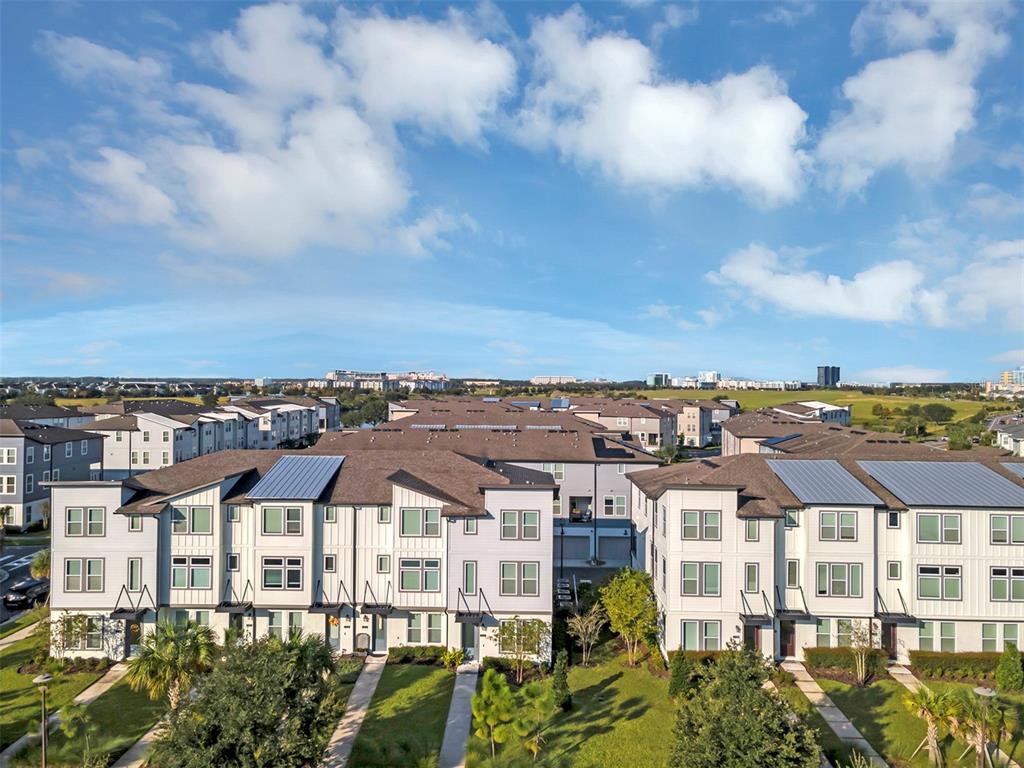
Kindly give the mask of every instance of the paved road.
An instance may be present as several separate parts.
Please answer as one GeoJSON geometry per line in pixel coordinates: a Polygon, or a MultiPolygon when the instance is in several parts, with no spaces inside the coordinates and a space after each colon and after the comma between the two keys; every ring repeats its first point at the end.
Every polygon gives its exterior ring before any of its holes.
{"type": "MultiPolygon", "coordinates": [[[[36,553],[48,545],[41,545],[11,546],[7,545],[4,554],[0,556],[0,567],[9,574],[7,579],[0,583],[0,592],[5,591],[7,587],[29,576],[29,566],[36,553]]],[[[11,613],[0,604],[0,621],[4,621],[18,612],[11,613]]]]}

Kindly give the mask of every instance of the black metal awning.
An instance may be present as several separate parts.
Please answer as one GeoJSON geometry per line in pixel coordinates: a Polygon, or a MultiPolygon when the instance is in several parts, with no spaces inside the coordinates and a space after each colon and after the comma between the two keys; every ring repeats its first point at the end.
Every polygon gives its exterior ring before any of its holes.
{"type": "Polygon", "coordinates": [[[875,617],[881,621],[887,623],[913,625],[918,623],[918,618],[907,613],[897,612],[890,612],[876,611],[875,617]]]}
{"type": "Polygon", "coordinates": [[[456,623],[480,626],[483,625],[485,613],[481,611],[457,611],[455,614],[455,619],[456,623]]]}
{"type": "Polygon", "coordinates": [[[808,611],[796,610],[789,610],[781,609],[776,612],[776,616],[781,620],[794,621],[808,621],[812,619],[811,615],[808,611]]]}
{"type": "Polygon", "coordinates": [[[740,614],[741,619],[745,625],[764,625],[771,624],[774,618],[769,614],[740,614]]]}
{"type": "Polygon", "coordinates": [[[309,608],[309,612],[315,614],[330,614],[338,615],[349,604],[342,602],[333,603],[329,602],[313,603],[309,608]]]}
{"type": "Polygon", "coordinates": [[[110,613],[109,617],[114,620],[121,620],[135,622],[140,622],[151,609],[142,607],[140,608],[117,608],[110,613]]]}
{"type": "Polygon", "coordinates": [[[394,609],[393,605],[389,603],[364,603],[361,610],[365,614],[386,616],[392,613],[394,609]]]}
{"type": "Polygon", "coordinates": [[[245,614],[253,611],[253,603],[251,602],[223,602],[217,605],[215,609],[216,613],[239,614],[245,614]]]}

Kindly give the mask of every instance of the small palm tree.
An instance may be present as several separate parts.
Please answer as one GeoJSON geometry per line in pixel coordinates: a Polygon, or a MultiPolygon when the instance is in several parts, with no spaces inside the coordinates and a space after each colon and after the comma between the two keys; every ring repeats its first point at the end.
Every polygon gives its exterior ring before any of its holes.
{"type": "Polygon", "coordinates": [[[156,625],[155,630],[144,638],[138,654],[129,661],[129,667],[126,677],[133,690],[146,689],[151,699],[156,700],[166,696],[171,710],[176,710],[183,696],[192,686],[194,678],[212,668],[217,647],[211,628],[187,620],[183,625],[177,626],[167,622],[161,622],[156,625]]]}
{"type": "Polygon", "coordinates": [[[51,550],[48,548],[39,551],[32,560],[30,566],[30,573],[32,577],[37,579],[50,578],[51,550]]]}
{"type": "Polygon", "coordinates": [[[919,747],[926,744],[931,765],[941,768],[943,764],[943,755],[939,743],[942,731],[950,728],[955,708],[954,703],[947,691],[936,692],[922,684],[917,689],[910,692],[904,697],[904,703],[907,709],[926,723],[926,738],[919,747]]]}
{"type": "Polygon", "coordinates": [[[1015,725],[1013,713],[995,701],[985,702],[968,690],[964,690],[953,700],[954,708],[951,724],[953,735],[976,752],[976,768],[983,768],[987,760],[992,762],[985,752],[985,745],[990,742],[996,744],[1011,736],[1015,725]]]}

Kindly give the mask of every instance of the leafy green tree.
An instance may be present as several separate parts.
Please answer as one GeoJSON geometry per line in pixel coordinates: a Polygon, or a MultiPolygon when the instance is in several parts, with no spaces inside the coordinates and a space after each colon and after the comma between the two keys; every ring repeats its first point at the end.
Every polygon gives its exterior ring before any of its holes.
{"type": "Polygon", "coordinates": [[[674,745],[669,764],[671,768],[761,768],[766,765],[775,768],[817,768],[822,757],[813,730],[794,714],[777,694],[760,687],[767,678],[766,662],[751,650],[732,644],[709,669],[706,681],[690,697],[682,699],[674,732],[674,745]]]}
{"type": "Polygon", "coordinates": [[[515,732],[514,723],[516,716],[516,701],[505,677],[494,669],[487,669],[484,674],[480,691],[474,695],[471,704],[474,731],[477,737],[489,741],[492,759],[497,753],[497,745],[505,743],[515,732]]]}
{"type": "Polygon", "coordinates": [[[516,731],[518,735],[524,738],[524,745],[535,761],[542,750],[544,739],[544,732],[550,723],[551,717],[555,708],[555,698],[553,690],[533,681],[522,688],[522,699],[516,731]]]}
{"type": "Polygon", "coordinates": [[[219,402],[219,396],[215,390],[210,390],[202,395],[201,400],[204,405],[211,408],[217,406],[219,402]]]}
{"type": "Polygon", "coordinates": [[[927,746],[930,764],[939,768],[943,765],[944,758],[940,744],[943,732],[950,728],[954,711],[954,704],[947,690],[937,692],[922,684],[904,696],[904,706],[917,717],[925,721],[926,735],[920,746],[927,746]]]}
{"type": "Polygon", "coordinates": [[[939,403],[929,403],[921,407],[921,414],[929,421],[940,423],[949,422],[955,417],[955,410],[949,406],[939,403]]]}
{"type": "Polygon", "coordinates": [[[137,655],[130,659],[126,678],[134,691],[146,690],[151,699],[156,700],[166,696],[171,710],[176,710],[197,677],[212,668],[217,647],[212,630],[207,626],[203,626],[187,620],[184,625],[176,626],[168,622],[158,622],[153,631],[144,638],[137,655]]]}
{"type": "Polygon", "coordinates": [[[1017,691],[1024,687],[1024,667],[1022,663],[1021,655],[1014,643],[1006,642],[996,669],[996,681],[999,689],[1003,691],[1017,691]]]}
{"type": "Polygon", "coordinates": [[[569,711],[572,707],[572,695],[568,683],[568,652],[563,648],[557,655],[554,667],[552,681],[552,691],[554,695],[554,705],[558,707],[563,711],[569,711]]]}
{"type": "Polygon", "coordinates": [[[693,666],[690,660],[680,648],[671,658],[670,669],[669,694],[673,699],[677,699],[692,690],[693,686],[692,676],[693,666]]]}
{"type": "MultiPolygon", "coordinates": [[[[86,706],[72,703],[66,705],[59,710],[60,730],[67,739],[73,742],[83,740],[82,764],[87,767],[93,764],[91,752],[91,739],[99,730],[99,726],[92,719],[86,706]]],[[[103,765],[107,765],[106,761],[102,761],[103,765]]]]}
{"type": "Polygon", "coordinates": [[[550,659],[550,625],[538,619],[520,619],[515,616],[512,620],[502,622],[499,627],[498,640],[502,655],[511,659],[516,676],[516,684],[523,682],[527,665],[535,661],[550,659]]]}
{"type": "Polygon", "coordinates": [[[657,608],[653,593],[651,577],[645,572],[624,568],[618,572],[612,580],[601,589],[601,600],[613,631],[621,637],[626,647],[628,665],[635,665],[640,642],[654,634],[657,629],[657,608]]]}

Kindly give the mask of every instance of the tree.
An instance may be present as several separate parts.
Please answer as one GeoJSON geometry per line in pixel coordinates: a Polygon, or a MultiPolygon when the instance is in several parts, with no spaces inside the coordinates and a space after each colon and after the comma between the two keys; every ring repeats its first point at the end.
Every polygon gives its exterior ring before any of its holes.
{"type": "Polygon", "coordinates": [[[928,421],[937,422],[950,422],[955,416],[955,410],[949,406],[939,403],[928,403],[920,408],[921,413],[928,421]]]}
{"type": "Polygon", "coordinates": [[[44,637],[50,656],[62,660],[68,649],[79,647],[88,629],[88,617],[83,614],[67,614],[48,620],[41,620],[36,631],[44,637]]]}
{"type": "Polygon", "coordinates": [[[926,727],[926,736],[911,758],[926,744],[931,765],[941,767],[944,759],[940,744],[942,731],[949,729],[954,709],[951,697],[947,691],[936,692],[923,684],[904,696],[904,706],[917,717],[925,721],[926,727]]]}
{"type": "MultiPolygon", "coordinates": [[[[84,745],[82,756],[82,766],[92,766],[91,751],[91,739],[99,730],[99,726],[92,719],[86,706],[72,703],[66,705],[59,710],[60,730],[72,743],[82,738],[84,745]]],[[[105,766],[106,761],[102,761],[105,766]]]]}
{"type": "Polygon", "coordinates": [[[1015,691],[1024,688],[1024,669],[1020,653],[1014,643],[1007,642],[996,669],[996,681],[999,689],[1003,691],[1015,691]]]}
{"type": "Polygon", "coordinates": [[[985,702],[968,689],[961,689],[953,698],[952,716],[950,721],[952,734],[959,740],[967,744],[976,754],[976,768],[984,768],[986,757],[991,762],[985,751],[985,743],[990,742],[997,744],[1011,735],[1014,723],[1012,713],[994,700],[985,702]]]}
{"type": "Polygon", "coordinates": [[[526,666],[532,661],[550,657],[550,628],[548,624],[538,619],[520,619],[516,616],[511,621],[504,621],[500,624],[498,635],[499,648],[502,655],[511,658],[516,675],[516,683],[521,684],[524,678],[526,666]]]}
{"type": "Polygon", "coordinates": [[[516,715],[516,701],[504,676],[493,669],[487,669],[484,674],[480,692],[474,695],[471,704],[474,731],[477,737],[489,741],[492,758],[496,756],[498,744],[504,743],[514,732],[513,725],[516,715]]]}
{"type": "Polygon", "coordinates": [[[6,527],[8,520],[13,512],[13,507],[9,505],[6,505],[0,508],[0,556],[4,553],[6,541],[6,527]]]}
{"type": "Polygon", "coordinates": [[[668,693],[674,700],[692,690],[693,686],[692,678],[693,666],[690,660],[680,648],[672,657],[670,665],[670,679],[668,693]]]}
{"type": "Polygon", "coordinates": [[[674,745],[669,764],[673,768],[813,768],[819,766],[821,753],[813,730],[794,714],[778,695],[761,687],[768,675],[766,662],[757,654],[734,643],[709,667],[707,679],[691,696],[681,701],[674,733],[674,745]]]}
{"type": "Polygon", "coordinates": [[[601,599],[610,622],[611,629],[621,637],[626,647],[628,664],[635,665],[638,648],[641,641],[655,633],[657,626],[657,608],[652,589],[651,575],[624,567],[601,591],[601,599]]]}
{"type": "Polygon", "coordinates": [[[865,685],[874,671],[874,665],[869,665],[875,652],[875,647],[870,629],[870,619],[867,623],[858,623],[851,632],[850,652],[854,662],[854,671],[857,684],[861,686],[865,685]]]}
{"type": "Polygon", "coordinates": [[[536,761],[542,749],[544,738],[543,734],[548,725],[555,706],[555,698],[553,690],[533,681],[522,688],[522,702],[516,730],[518,735],[525,739],[524,745],[536,761]]]}
{"type": "Polygon", "coordinates": [[[586,612],[576,612],[567,619],[568,632],[579,642],[582,650],[582,666],[588,666],[593,648],[597,641],[601,631],[607,622],[603,608],[599,602],[595,602],[586,612]]]}
{"type": "Polygon", "coordinates": [[[334,728],[344,709],[345,688],[330,650],[320,637],[313,635],[284,641],[265,636],[250,644],[227,647],[213,669],[195,682],[194,695],[185,698],[178,709],[173,710],[165,729],[154,746],[150,764],[166,768],[193,768],[200,766],[299,766],[321,764],[324,734],[334,728]]]}
{"type": "Polygon", "coordinates": [[[553,671],[552,690],[554,697],[554,706],[559,707],[563,711],[569,711],[572,706],[572,695],[568,683],[568,654],[566,650],[562,648],[557,655],[553,671]]]}
{"type": "Polygon", "coordinates": [[[129,667],[126,677],[132,689],[136,691],[145,689],[153,701],[166,696],[172,712],[178,708],[184,695],[188,692],[197,676],[212,669],[216,647],[213,631],[208,627],[187,620],[184,625],[176,626],[168,622],[159,622],[153,631],[144,638],[138,654],[129,660],[129,667]]]}
{"type": "Polygon", "coordinates": [[[201,398],[203,405],[211,408],[217,406],[219,402],[219,398],[215,389],[211,389],[211,390],[203,394],[201,398]]]}
{"type": "Polygon", "coordinates": [[[32,560],[30,566],[30,573],[34,578],[41,579],[46,579],[50,578],[51,550],[48,548],[39,551],[32,560]]]}

